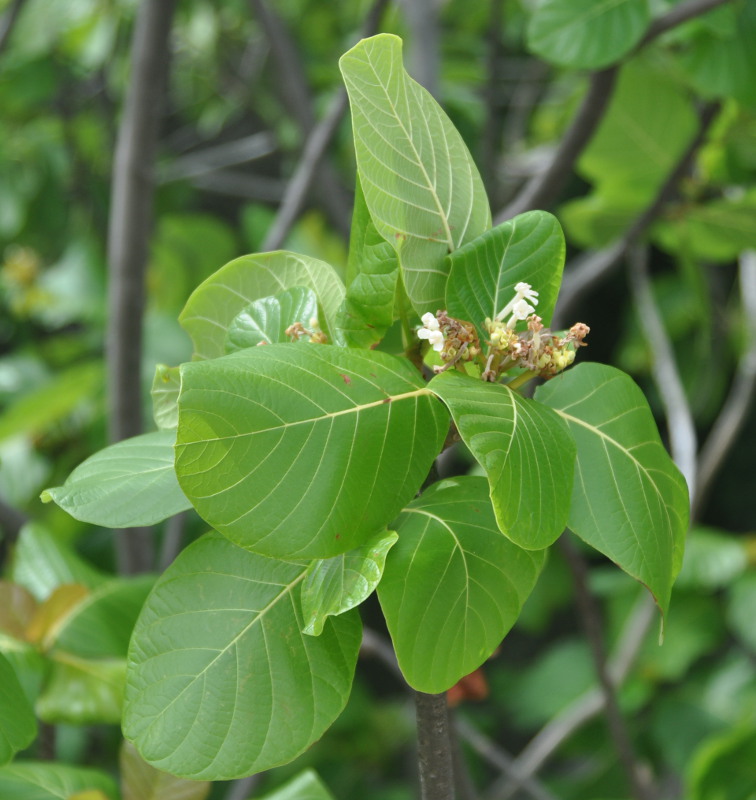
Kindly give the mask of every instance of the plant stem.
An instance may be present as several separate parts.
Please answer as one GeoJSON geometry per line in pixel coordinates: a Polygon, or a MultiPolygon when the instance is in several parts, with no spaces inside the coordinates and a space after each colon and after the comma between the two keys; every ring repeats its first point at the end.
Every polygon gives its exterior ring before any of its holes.
{"type": "Polygon", "coordinates": [[[416,691],[415,696],[418,739],[418,760],[420,783],[420,800],[454,800],[453,754],[449,728],[449,720],[446,693],[428,694],[416,691]]]}
{"type": "Polygon", "coordinates": [[[536,377],[536,373],[532,371],[526,371],[517,376],[506,384],[507,387],[512,390],[516,390],[533,378],[536,377]]]}

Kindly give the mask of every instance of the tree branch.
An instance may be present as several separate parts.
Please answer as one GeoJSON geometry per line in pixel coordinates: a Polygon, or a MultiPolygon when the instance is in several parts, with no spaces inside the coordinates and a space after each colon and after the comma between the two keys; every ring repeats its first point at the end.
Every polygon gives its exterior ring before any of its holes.
{"type": "Polygon", "coordinates": [[[710,126],[719,110],[719,103],[712,103],[707,105],[702,111],[698,128],[692,140],[665,180],[654,199],[619,239],[604,249],[584,254],[569,265],[566,270],[555,315],[555,325],[563,324],[572,312],[572,308],[583,295],[611,273],[620,263],[630,246],[639,239],[665,206],[675,195],[680,181],[689,170],[696,154],[703,142],[710,126]]]}
{"type": "MultiPolygon", "coordinates": [[[[152,221],[154,186],[153,170],[169,59],[168,41],[175,0],[143,0],[139,7],[132,43],[132,74],[127,93],[115,154],[108,247],[109,272],[107,345],[110,419],[109,428],[110,440],[114,442],[140,433],[142,429],[141,365],[142,345],[142,323],[145,295],[144,279],[152,221]]],[[[152,542],[146,531],[118,536],[116,540],[119,569],[126,574],[150,569],[152,561],[152,542]]]]}
{"type": "Polygon", "coordinates": [[[4,499],[0,497],[0,530],[3,534],[0,538],[0,570],[4,565],[10,548],[17,540],[20,532],[23,527],[29,520],[25,514],[9,504],[4,499]]]}
{"type": "Polygon", "coordinates": [[[556,200],[572,170],[574,163],[589,142],[603,117],[614,91],[618,69],[615,65],[591,74],[589,87],[577,112],[561,141],[548,167],[530,180],[517,195],[513,201],[496,216],[495,225],[526,211],[549,206],[556,200]]]}
{"type": "Polygon", "coordinates": [[[429,694],[415,691],[418,740],[418,759],[421,800],[454,800],[454,780],[451,753],[451,742],[449,732],[449,720],[446,693],[429,694]]]}
{"type": "Polygon", "coordinates": [[[643,778],[641,768],[618,701],[616,687],[609,674],[607,666],[601,614],[596,600],[589,589],[588,580],[588,567],[583,557],[565,534],[559,539],[559,545],[572,574],[576,595],[577,606],[590,648],[601,691],[603,704],[610,734],[620,763],[627,777],[632,795],[637,800],[652,800],[653,794],[651,788],[643,778]]]}
{"type": "MultiPolygon", "coordinates": [[[[625,56],[617,62],[591,74],[589,88],[573,120],[561,141],[548,167],[542,172],[532,177],[512,202],[495,217],[496,224],[526,211],[550,206],[556,201],[579,156],[588,144],[606,112],[613,93],[618,69],[629,56],[625,56]]],[[[681,24],[724,4],[730,0],[688,0],[653,22],[632,55],[663,34],[681,24]]]]}
{"type": "Polygon", "coordinates": [[[434,96],[438,97],[439,89],[438,78],[440,70],[440,42],[437,3],[433,0],[401,0],[400,4],[404,9],[404,14],[410,35],[410,44],[408,55],[412,77],[434,96]]]}
{"type": "Polygon", "coordinates": [[[697,457],[697,436],[692,413],[680,376],[672,345],[653,295],[648,270],[648,247],[634,244],[628,251],[628,277],[643,332],[652,355],[652,369],[656,386],[660,394],[666,417],[672,456],[687,482],[692,499],[696,487],[697,457]]]}
{"type": "Polygon", "coordinates": [[[694,514],[698,514],[729,451],[741,430],[756,395],[756,251],[746,251],[740,257],[739,278],[744,330],[742,339],[748,344],[739,360],[734,380],[729,394],[700,453],[698,484],[693,507],[694,514]]]}
{"type": "Polygon", "coordinates": [[[26,0],[15,0],[8,8],[0,21],[0,55],[8,45],[14,27],[18,19],[23,6],[26,0]]]}
{"type": "MultiPolygon", "coordinates": [[[[263,243],[263,250],[275,250],[280,248],[300,212],[317,172],[318,167],[347,109],[348,101],[346,91],[342,86],[332,100],[326,115],[312,130],[305,143],[300,161],[288,185],[282,202],[275,219],[263,243]]],[[[389,0],[375,0],[365,22],[362,36],[370,36],[378,27],[383,12],[389,0]]]]}

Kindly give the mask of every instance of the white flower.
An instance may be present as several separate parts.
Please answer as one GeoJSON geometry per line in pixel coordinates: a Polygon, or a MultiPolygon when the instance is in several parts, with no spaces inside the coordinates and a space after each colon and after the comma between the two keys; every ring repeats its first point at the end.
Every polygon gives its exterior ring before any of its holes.
{"type": "MultiPolygon", "coordinates": [[[[495,319],[499,321],[503,320],[506,316],[512,313],[515,307],[523,308],[522,302],[529,301],[534,305],[538,304],[538,299],[539,293],[533,290],[530,284],[524,282],[520,282],[515,285],[515,295],[509,303],[497,314],[495,319]]],[[[532,313],[536,310],[528,305],[531,310],[527,313],[532,313]]],[[[517,319],[524,319],[527,317],[524,316],[517,319]]]]}
{"type": "Polygon", "coordinates": [[[418,338],[422,340],[428,340],[431,345],[436,352],[441,352],[444,345],[444,337],[443,333],[440,329],[439,322],[432,313],[428,312],[421,317],[424,327],[419,328],[417,331],[418,338]]]}
{"type": "Polygon", "coordinates": [[[535,312],[535,308],[528,303],[525,299],[518,299],[511,308],[512,315],[507,323],[507,328],[511,330],[515,327],[518,320],[525,320],[531,314],[535,312]]]}

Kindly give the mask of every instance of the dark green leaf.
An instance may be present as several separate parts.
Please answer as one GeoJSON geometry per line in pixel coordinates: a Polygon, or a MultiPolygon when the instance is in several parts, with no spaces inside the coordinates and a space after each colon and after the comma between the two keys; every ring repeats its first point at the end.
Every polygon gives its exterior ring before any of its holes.
{"type": "Polygon", "coordinates": [[[16,753],[29,745],[35,739],[37,728],[34,712],[19,683],[14,669],[0,653],[0,765],[7,763],[16,753]]]}
{"type": "Polygon", "coordinates": [[[143,760],[134,746],[129,741],[124,741],[121,748],[119,761],[121,786],[123,800],[205,800],[211,790],[211,783],[204,781],[189,781],[156,769],[143,760]]]}
{"type": "Polygon", "coordinates": [[[395,35],[381,34],[360,42],[340,59],[340,65],[350,98],[357,163],[362,189],[376,229],[395,249],[399,257],[409,298],[418,313],[433,312],[442,307],[448,267],[444,263],[445,256],[490,228],[491,218],[486,193],[475,165],[459,133],[431,95],[408,76],[402,64],[402,41],[395,35]]]}
{"type": "Polygon", "coordinates": [[[497,521],[502,532],[516,544],[527,549],[542,549],[553,543],[563,531],[567,521],[575,457],[575,445],[567,427],[550,409],[532,400],[525,399],[505,386],[483,382],[454,372],[445,372],[433,379],[428,386],[447,404],[460,435],[486,473],[497,521]]]}
{"type": "Polygon", "coordinates": [[[321,635],[327,616],[340,614],[362,603],[373,591],[381,579],[386,555],[398,538],[396,532],[385,532],[371,540],[368,544],[332,558],[315,560],[308,568],[301,592],[302,613],[306,623],[303,632],[309,635],[321,635]]]}
{"type": "Polygon", "coordinates": [[[434,693],[444,691],[478,667],[489,657],[515,622],[525,600],[534,586],[545,559],[545,552],[530,552],[517,547],[500,534],[484,478],[462,477],[436,483],[405,509],[396,523],[399,540],[388,556],[384,576],[378,588],[379,597],[402,671],[409,684],[419,691],[434,693]]]}
{"type": "Polygon", "coordinates": [[[475,323],[482,341],[489,336],[484,324],[486,318],[493,319],[515,295],[514,286],[520,282],[528,282],[539,295],[536,312],[548,327],[560,287],[565,255],[565,243],[560,224],[553,215],[543,211],[531,211],[504,222],[458,250],[449,256],[450,271],[446,294],[446,308],[451,316],[475,323]]]}
{"type": "Polygon", "coordinates": [[[272,557],[326,558],[360,546],[389,523],[419,489],[443,443],[449,420],[444,410],[408,361],[383,354],[314,344],[284,344],[253,348],[211,361],[183,365],[176,467],[182,488],[207,522],[239,545],[272,557]]]}
{"type": "Polygon", "coordinates": [[[317,298],[314,292],[306,287],[293,287],[284,290],[273,296],[254,301],[235,317],[228,328],[225,348],[228,353],[263,343],[270,344],[288,342],[291,338],[284,332],[295,322],[299,322],[306,327],[310,328],[310,320],[318,317],[317,298]]]}
{"type": "Polygon", "coordinates": [[[360,620],[354,611],[328,620],[321,637],[304,636],[299,594],[307,563],[267,559],[237,547],[213,531],[183,551],[157,583],[135,628],[130,652],[124,732],[150,764],[183,777],[225,779],[251,774],[290,761],[321,736],[342,710],[348,697],[361,638],[360,620]]]}
{"type": "Polygon", "coordinates": [[[150,525],[192,507],[178,485],[174,468],[174,452],[175,430],[166,430],[141,435],[116,443],[94,454],[75,469],[62,486],[46,490],[41,494],[44,502],[53,501],[78,520],[112,528],[150,525]]]}
{"type": "Polygon", "coordinates": [[[649,588],[663,614],[667,610],[673,581],[681,567],[689,514],[688,490],[684,479],[664,449],[647,402],[640,389],[627,375],[612,367],[596,364],[581,364],[538,388],[535,398],[555,409],[568,424],[577,444],[577,466],[568,526],[579,536],[649,588]]]}

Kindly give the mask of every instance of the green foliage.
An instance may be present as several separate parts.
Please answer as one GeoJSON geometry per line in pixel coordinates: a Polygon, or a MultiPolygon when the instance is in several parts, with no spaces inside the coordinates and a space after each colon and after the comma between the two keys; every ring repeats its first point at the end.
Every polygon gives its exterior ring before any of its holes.
{"type": "Polygon", "coordinates": [[[0,765],[6,764],[17,752],[30,744],[36,736],[37,730],[36,721],[33,710],[26,697],[19,683],[14,670],[5,658],[0,654],[0,765]]]}
{"type": "Polygon", "coordinates": [[[82,800],[118,800],[118,793],[112,778],[104,773],[89,769],[72,767],[61,764],[54,764],[38,762],[20,762],[0,768],[0,792],[3,796],[17,800],[70,800],[81,792],[82,800]]]}

